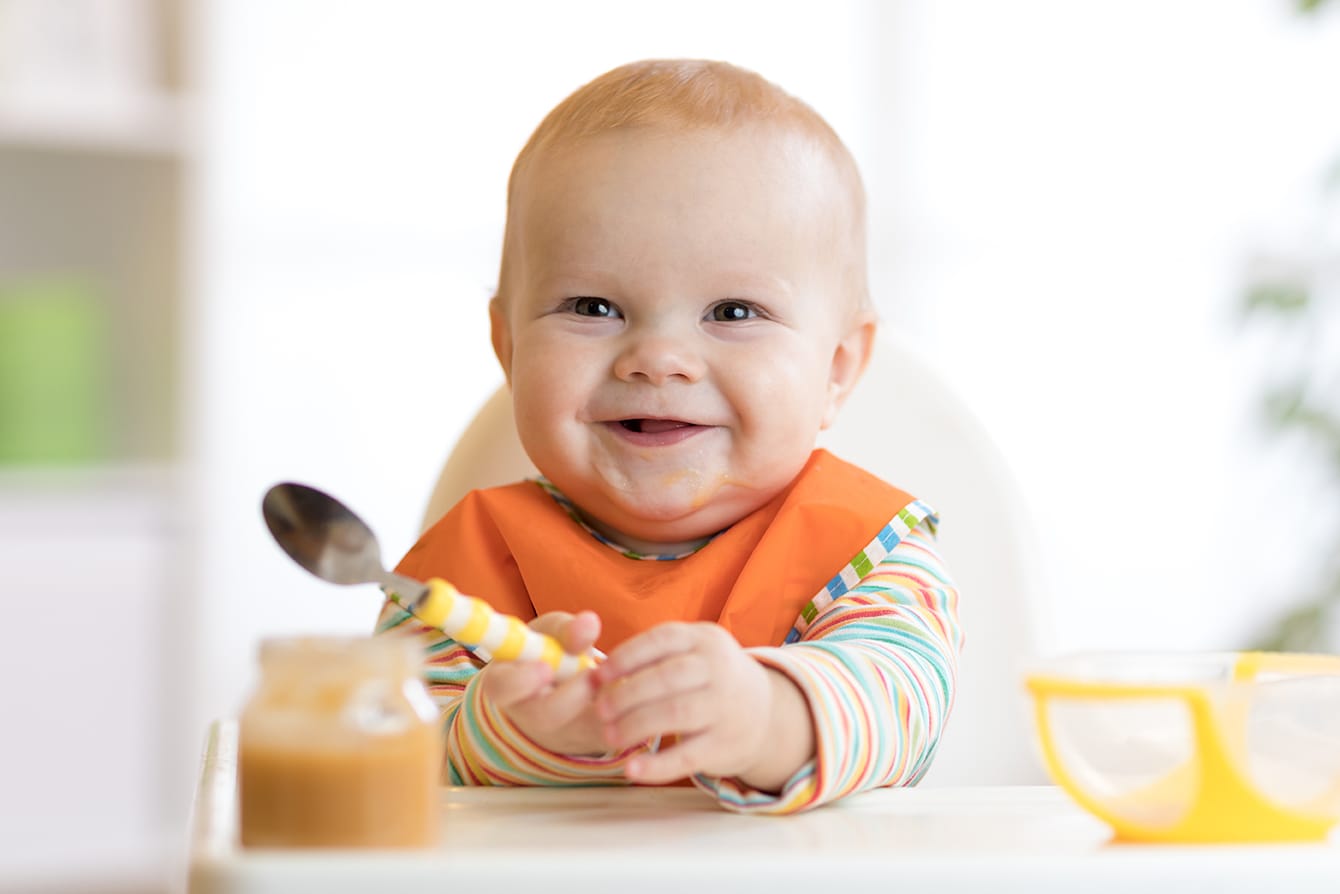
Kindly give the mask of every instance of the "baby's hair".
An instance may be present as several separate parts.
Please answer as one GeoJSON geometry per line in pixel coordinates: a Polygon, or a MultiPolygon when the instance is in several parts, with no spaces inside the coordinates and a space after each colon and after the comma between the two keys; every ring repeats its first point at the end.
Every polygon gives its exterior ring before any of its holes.
{"type": "Polygon", "coordinates": [[[502,259],[502,281],[506,279],[513,224],[510,210],[528,164],[548,149],[617,129],[651,127],[690,129],[728,128],[749,125],[767,125],[814,142],[831,161],[851,204],[857,266],[853,285],[859,305],[866,305],[864,228],[865,194],[854,158],[830,125],[810,106],[754,72],[718,60],[658,59],[635,62],[614,69],[583,85],[552,109],[532,134],[513,164],[508,187],[509,214],[502,259]]]}
{"type": "Polygon", "coordinates": [[[693,127],[723,127],[764,122],[779,124],[816,139],[838,153],[854,171],[855,166],[840,139],[824,119],[809,106],[756,73],[723,62],[702,60],[647,60],[622,66],[602,75],[572,93],[544,118],[516,159],[514,170],[522,168],[530,157],[550,145],[621,128],[655,125],[693,127]]]}

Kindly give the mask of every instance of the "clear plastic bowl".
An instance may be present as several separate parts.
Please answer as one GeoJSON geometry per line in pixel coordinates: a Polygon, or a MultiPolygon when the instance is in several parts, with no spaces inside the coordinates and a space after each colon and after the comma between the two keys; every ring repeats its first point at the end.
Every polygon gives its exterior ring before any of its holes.
{"type": "Polygon", "coordinates": [[[1044,760],[1053,779],[1082,806],[1112,825],[1119,839],[1138,841],[1293,841],[1322,839],[1340,817],[1340,656],[1269,653],[1098,653],[1063,657],[1037,667],[1025,680],[1034,699],[1037,728],[1044,760]]]}

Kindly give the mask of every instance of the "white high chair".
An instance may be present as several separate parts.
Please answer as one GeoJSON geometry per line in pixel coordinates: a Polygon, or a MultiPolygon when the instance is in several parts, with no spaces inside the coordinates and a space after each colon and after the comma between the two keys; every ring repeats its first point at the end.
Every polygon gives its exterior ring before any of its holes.
{"type": "MultiPolygon", "coordinates": [[[[1029,515],[999,452],[964,402],[918,353],[902,341],[881,333],[864,377],[843,408],[835,425],[821,437],[822,446],[928,502],[940,515],[938,546],[960,591],[960,615],[967,642],[961,656],[956,701],[936,758],[922,785],[1033,784],[1046,780],[1035,755],[1033,726],[1021,682],[1024,665],[1038,654],[1043,600],[1029,515]]],[[[503,484],[536,474],[515,433],[509,390],[504,385],[485,403],[452,451],[431,496],[424,519],[425,529],[471,489],[503,484]]]]}

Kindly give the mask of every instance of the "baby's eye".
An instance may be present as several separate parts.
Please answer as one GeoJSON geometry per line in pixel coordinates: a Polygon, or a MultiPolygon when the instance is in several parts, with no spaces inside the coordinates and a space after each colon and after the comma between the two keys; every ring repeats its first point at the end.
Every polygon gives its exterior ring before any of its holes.
{"type": "Polygon", "coordinates": [[[618,309],[610,302],[603,298],[588,296],[569,299],[568,304],[572,312],[580,316],[595,317],[619,317],[618,309]]]}
{"type": "Polygon", "coordinates": [[[733,322],[742,321],[756,317],[760,315],[757,308],[753,305],[742,301],[723,301],[713,306],[710,312],[711,320],[721,322],[733,322]]]}

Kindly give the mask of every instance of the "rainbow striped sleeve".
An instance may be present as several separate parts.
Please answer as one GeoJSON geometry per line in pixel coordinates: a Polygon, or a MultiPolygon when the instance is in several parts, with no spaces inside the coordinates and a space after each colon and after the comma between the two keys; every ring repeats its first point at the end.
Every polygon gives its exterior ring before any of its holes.
{"type": "MultiPolygon", "coordinates": [[[[911,514],[905,510],[806,607],[785,645],[749,650],[759,661],[788,675],[803,690],[816,721],[817,757],[799,770],[778,795],[754,791],[731,779],[694,778],[695,784],[712,794],[724,808],[740,812],[789,813],[814,807],[867,788],[914,783],[926,772],[951,702],[960,634],[957,618],[957,595],[933,546],[929,530],[935,521],[928,508],[915,503],[911,514]]],[[[376,632],[420,637],[428,653],[427,681],[441,712],[447,740],[443,782],[456,785],[625,785],[624,763],[647,745],[599,757],[581,758],[549,752],[525,736],[501,713],[478,696],[477,673],[483,664],[472,652],[388,600],[379,619],[376,632]]]]}
{"type": "Polygon", "coordinates": [[[576,757],[551,752],[529,739],[501,712],[479,697],[478,674],[483,662],[470,651],[439,630],[423,624],[398,605],[388,600],[384,605],[375,632],[420,637],[428,654],[426,674],[429,691],[439,708],[446,735],[446,748],[443,783],[454,785],[627,785],[623,768],[630,756],[646,750],[646,745],[598,757],[576,757]]]}
{"type": "Polygon", "coordinates": [[[866,573],[854,576],[849,566],[830,583],[818,609],[805,612],[785,646],[749,650],[757,660],[789,676],[805,695],[816,724],[816,756],[773,795],[751,789],[732,779],[695,776],[694,783],[714,796],[722,806],[733,811],[781,814],[808,809],[869,788],[915,784],[927,771],[952,703],[958,653],[963,641],[957,618],[957,594],[932,543],[934,517],[927,508],[915,518],[895,519],[881,536],[887,550],[871,567],[868,548],[851,563],[866,573]]]}

